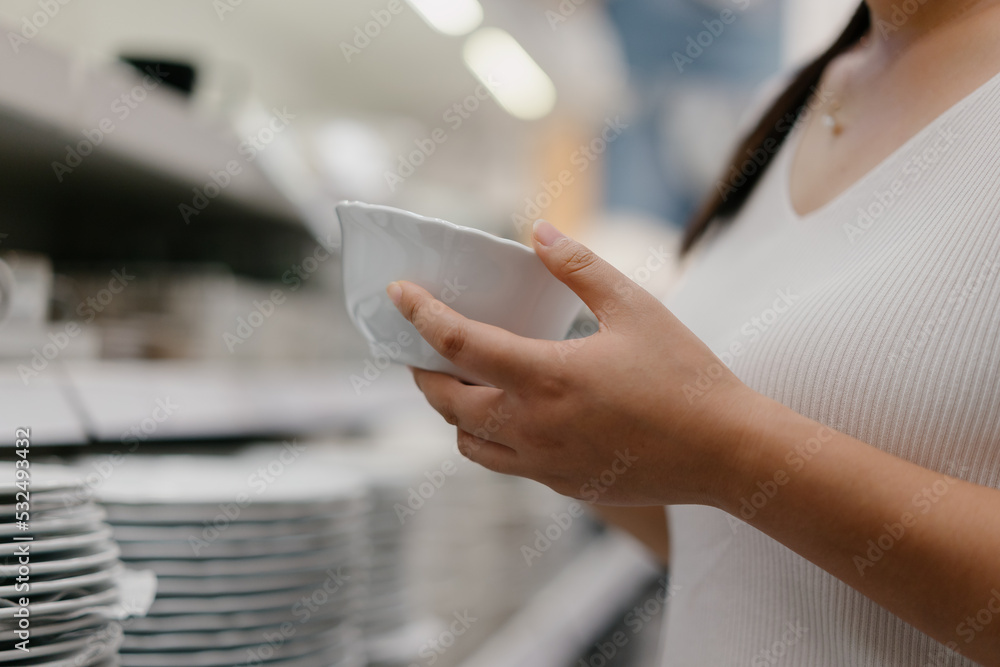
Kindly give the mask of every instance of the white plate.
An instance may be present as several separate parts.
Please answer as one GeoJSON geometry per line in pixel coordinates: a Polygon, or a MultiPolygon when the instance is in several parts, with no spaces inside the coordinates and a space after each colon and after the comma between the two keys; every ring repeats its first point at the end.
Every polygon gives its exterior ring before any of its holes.
{"type": "MultiPolygon", "coordinates": [[[[32,561],[31,566],[31,572],[36,575],[45,575],[59,573],[66,573],[106,566],[109,566],[117,561],[120,552],[118,547],[114,542],[108,541],[100,549],[84,555],[79,555],[48,561],[32,561]]],[[[0,576],[7,577],[17,576],[19,564],[12,565],[0,565],[0,576]]]]}
{"type": "Polygon", "coordinates": [[[287,556],[278,558],[214,559],[196,560],[192,559],[176,560],[150,560],[142,562],[142,568],[152,570],[160,576],[205,577],[237,575],[268,575],[274,573],[288,573],[304,571],[323,571],[344,563],[331,560],[327,554],[319,553],[297,556],[287,556]]]}
{"type": "MultiPolygon", "coordinates": [[[[174,667],[180,663],[188,667],[229,667],[240,664],[245,664],[247,660],[247,648],[243,647],[237,649],[187,652],[179,651],[153,653],[121,652],[122,665],[130,667],[174,667]]],[[[328,637],[321,635],[298,641],[290,641],[274,649],[274,655],[272,659],[276,664],[278,660],[301,657],[329,651],[332,644],[338,643],[339,637],[328,637]]],[[[261,636],[258,645],[266,645],[266,640],[261,636]]],[[[314,666],[323,665],[322,661],[314,664],[314,666]]],[[[270,660],[266,664],[273,664],[270,660]]]]}
{"type": "Polygon", "coordinates": [[[211,524],[215,521],[223,522],[256,524],[285,522],[289,523],[327,521],[353,518],[365,512],[365,506],[357,503],[297,503],[275,504],[254,503],[240,509],[238,514],[226,516],[217,504],[186,505],[182,504],[131,504],[108,502],[104,505],[108,512],[109,522],[116,525],[159,526],[198,525],[200,530],[206,523],[211,524]]]}
{"type": "MultiPolygon", "coordinates": [[[[40,493],[48,493],[69,491],[79,487],[82,481],[80,475],[71,469],[59,466],[32,463],[27,470],[29,474],[27,489],[31,494],[40,493]]],[[[0,483],[0,498],[12,498],[24,490],[17,485],[20,480],[13,479],[14,474],[12,473],[0,483]]],[[[10,469],[14,468],[14,464],[10,464],[10,469]]]]}
{"type": "MultiPolygon", "coordinates": [[[[128,628],[130,634],[152,635],[174,633],[209,633],[238,629],[258,629],[265,632],[268,628],[278,627],[287,622],[299,623],[301,618],[294,616],[290,608],[278,610],[252,611],[243,610],[222,614],[205,614],[146,617],[131,619],[128,628]]],[[[318,617],[314,614],[309,621],[318,617]]]]}
{"type": "Polygon", "coordinates": [[[0,664],[12,664],[17,663],[22,664],[26,656],[33,659],[43,657],[77,652],[92,642],[92,638],[84,636],[53,643],[47,643],[32,641],[30,647],[30,654],[17,649],[6,651],[0,651],[0,664]]]}
{"type": "Polygon", "coordinates": [[[100,615],[94,614],[77,617],[67,620],[49,621],[49,619],[36,619],[32,622],[30,631],[33,640],[42,637],[50,637],[67,633],[85,630],[91,635],[99,632],[109,624],[108,619],[100,615]]]}
{"type": "MultiPolygon", "coordinates": [[[[66,493],[42,493],[32,492],[30,496],[30,507],[32,518],[58,512],[65,509],[70,509],[91,504],[85,500],[66,493]]],[[[0,517],[9,520],[14,520],[15,512],[23,511],[23,507],[18,511],[16,504],[0,504],[0,517]]]]}
{"type": "Polygon", "coordinates": [[[235,629],[239,626],[227,625],[225,629],[208,632],[166,632],[158,634],[139,634],[127,633],[122,646],[122,651],[133,653],[175,650],[179,647],[192,651],[242,647],[255,647],[264,642],[264,635],[281,635],[281,623],[292,623],[296,632],[289,640],[317,634],[329,630],[322,625],[309,623],[303,624],[286,612],[281,622],[260,628],[235,629]]]}
{"type": "Polygon", "coordinates": [[[201,595],[225,595],[268,592],[308,586],[317,583],[322,584],[326,577],[321,575],[318,580],[316,573],[275,573],[265,576],[187,577],[175,577],[159,576],[157,582],[157,595],[165,597],[201,595]]]}
{"type": "MultiPolygon", "coordinates": [[[[286,468],[280,459],[281,453],[276,451],[269,459],[262,454],[252,456],[131,456],[124,460],[97,491],[101,501],[109,506],[109,515],[114,518],[125,504],[139,505],[159,514],[154,508],[174,505],[198,513],[193,519],[198,523],[206,510],[211,511],[208,518],[222,513],[222,506],[239,504],[237,499],[244,498],[243,507],[238,509],[238,518],[247,519],[261,509],[284,510],[286,514],[274,518],[286,518],[289,510],[297,511],[303,506],[314,505],[322,511],[331,511],[331,503],[363,499],[367,494],[362,475],[342,470],[321,469],[299,459],[292,459],[286,468]],[[281,465],[282,474],[263,479],[257,471],[277,462],[281,465]]],[[[159,520],[156,514],[142,518],[143,522],[159,520]]]]}
{"type": "Polygon", "coordinates": [[[90,512],[82,512],[75,516],[66,518],[32,517],[28,522],[28,530],[21,530],[17,523],[0,523],[0,539],[10,536],[39,535],[46,535],[64,533],[70,533],[93,532],[102,526],[98,525],[105,519],[105,513],[96,506],[92,506],[90,512]]]}
{"type": "Polygon", "coordinates": [[[20,592],[14,589],[16,585],[0,586],[0,598],[15,598],[26,595],[38,595],[84,587],[92,586],[97,584],[108,583],[119,577],[124,569],[121,565],[110,569],[61,579],[35,582],[29,582],[30,592],[20,592]]]}
{"type": "MultiPolygon", "coordinates": [[[[32,604],[30,610],[33,617],[38,618],[49,615],[54,616],[66,614],[93,607],[101,607],[113,605],[119,600],[119,590],[113,587],[108,589],[76,598],[32,604]]],[[[0,620],[15,618],[16,609],[12,607],[0,608],[0,620]]]]}
{"type": "MultiPolygon", "coordinates": [[[[215,539],[219,541],[270,539],[308,536],[329,531],[331,526],[340,523],[339,519],[324,519],[311,520],[251,522],[240,521],[231,523],[218,533],[215,539]]],[[[120,523],[116,521],[114,525],[114,535],[116,540],[120,542],[180,541],[187,543],[192,535],[205,539],[213,534],[207,531],[205,524],[199,523],[150,525],[145,523],[138,525],[120,523]]]]}
{"type": "MultiPolygon", "coordinates": [[[[314,593],[317,587],[311,587],[259,594],[224,596],[211,596],[160,598],[155,599],[147,615],[153,617],[186,614],[217,614],[235,611],[258,611],[286,609],[314,593]]],[[[348,593],[343,589],[331,595],[328,604],[334,606],[339,605],[339,599],[348,593]]]]}
{"type": "MultiPolygon", "coordinates": [[[[101,524],[101,528],[96,531],[79,535],[51,537],[42,537],[28,542],[31,554],[38,554],[79,549],[92,546],[110,540],[112,536],[111,528],[101,524]]],[[[21,542],[8,542],[0,544],[0,556],[8,556],[18,554],[21,542]]]]}
{"type": "Polygon", "coordinates": [[[403,279],[416,283],[466,317],[500,327],[524,337],[562,341],[583,304],[576,295],[550,274],[531,248],[478,230],[393,208],[352,202],[343,202],[335,206],[342,230],[344,285],[348,315],[376,352],[397,362],[451,374],[473,382],[478,381],[443,358],[419,336],[415,327],[402,317],[385,292],[390,282],[403,279]]]}
{"type": "MultiPolygon", "coordinates": [[[[115,659],[121,640],[120,635],[107,641],[100,640],[94,641],[70,653],[57,656],[53,660],[40,663],[34,663],[30,667],[108,667],[118,665],[115,659]]],[[[23,665],[23,652],[17,651],[22,654],[20,660],[23,665]]]]}
{"type": "MultiPolygon", "coordinates": [[[[277,660],[260,663],[267,667],[354,667],[355,663],[349,665],[324,658],[325,652],[321,651],[316,653],[286,660],[277,660]]],[[[130,654],[122,653],[118,667],[146,667],[147,663],[141,660],[145,654],[130,654]]],[[[165,665],[171,667],[188,666],[186,662],[161,663],[156,664],[165,665]]],[[[246,656],[244,655],[243,662],[230,663],[236,665],[246,665],[246,656]]],[[[181,653],[179,661],[188,655],[181,653]]],[[[363,667],[363,663],[358,666],[363,667]]]]}
{"type": "Polygon", "coordinates": [[[123,559],[133,561],[155,559],[190,559],[194,560],[215,559],[238,559],[292,555],[302,555],[339,549],[350,546],[355,534],[345,531],[338,535],[320,535],[312,537],[275,540],[241,541],[217,541],[203,544],[167,541],[127,542],[123,541],[119,542],[123,559]]]}

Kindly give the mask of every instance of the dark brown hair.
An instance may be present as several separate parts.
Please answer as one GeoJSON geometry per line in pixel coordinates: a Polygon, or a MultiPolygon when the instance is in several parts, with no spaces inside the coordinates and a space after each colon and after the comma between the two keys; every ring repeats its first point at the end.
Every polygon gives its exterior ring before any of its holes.
{"type": "Polygon", "coordinates": [[[712,226],[730,220],[741,208],[793,127],[819,83],[823,71],[830,62],[858,42],[868,31],[871,21],[868,7],[863,1],[843,32],[830,48],[802,69],[786,89],[763,115],[751,132],[747,134],[732,155],[716,185],[690,220],[683,236],[680,253],[685,255],[712,226]]]}

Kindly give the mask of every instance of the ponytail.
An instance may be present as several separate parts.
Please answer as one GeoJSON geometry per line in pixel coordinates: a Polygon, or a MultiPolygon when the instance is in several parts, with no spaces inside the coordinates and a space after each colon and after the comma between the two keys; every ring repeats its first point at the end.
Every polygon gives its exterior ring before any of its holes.
{"type": "Polygon", "coordinates": [[[715,190],[707,197],[688,223],[682,240],[681,255],[686,254],[713,224],[730,220],[746,201],[780,147],[794,127],[794,119],[798,119],[820,80],[823,71],[831,61],[857,43],[870,27],[871,21],[868,6],[863,1],[844,31],[829,49],[801,70],[792,82],[760,119],[753,130],[746,136],[732,155],[715,190]],[[753,155],[757,168],[749,177],[741,171],[749,157],[753,155]],[[726,181],[726,174],[737,173],[746,178],[738,185],[726,181]]]}

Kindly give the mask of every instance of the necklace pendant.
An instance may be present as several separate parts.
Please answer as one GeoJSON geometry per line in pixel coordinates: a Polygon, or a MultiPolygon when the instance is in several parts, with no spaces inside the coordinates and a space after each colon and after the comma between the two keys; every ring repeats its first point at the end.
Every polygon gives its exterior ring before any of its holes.
{"type": "Polygon", "coordinates": [[[835,119],[833,115],[829,113],[825,113],[822,117],[822,122],[831,132],[835,136],[839,136],[843,130],[843,126],[835,119]]]}

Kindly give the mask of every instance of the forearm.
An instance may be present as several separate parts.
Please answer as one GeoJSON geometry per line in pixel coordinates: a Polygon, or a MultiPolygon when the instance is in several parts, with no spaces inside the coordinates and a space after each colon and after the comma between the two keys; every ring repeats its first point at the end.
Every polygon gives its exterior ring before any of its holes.
{"type": "Polygon", "coordinates": [[[669,534],[666,518],[665,508],[661,506],[643,507],[591,505],[591,509],[605,522],[615,526],[627,532],[645,545],[664,566],[669,564],[669,534]]]}
{"type": "Polygon", "coordinates": [[[971,484],[909,463],[804,417],[779,404],[761,396],[751,430],[738,445],[746,454],[740,463],[739,486],[719,506],[802,555],[932,637],[971,658],[988,665],[1000,665],[1000,491],[971,484]]]}

